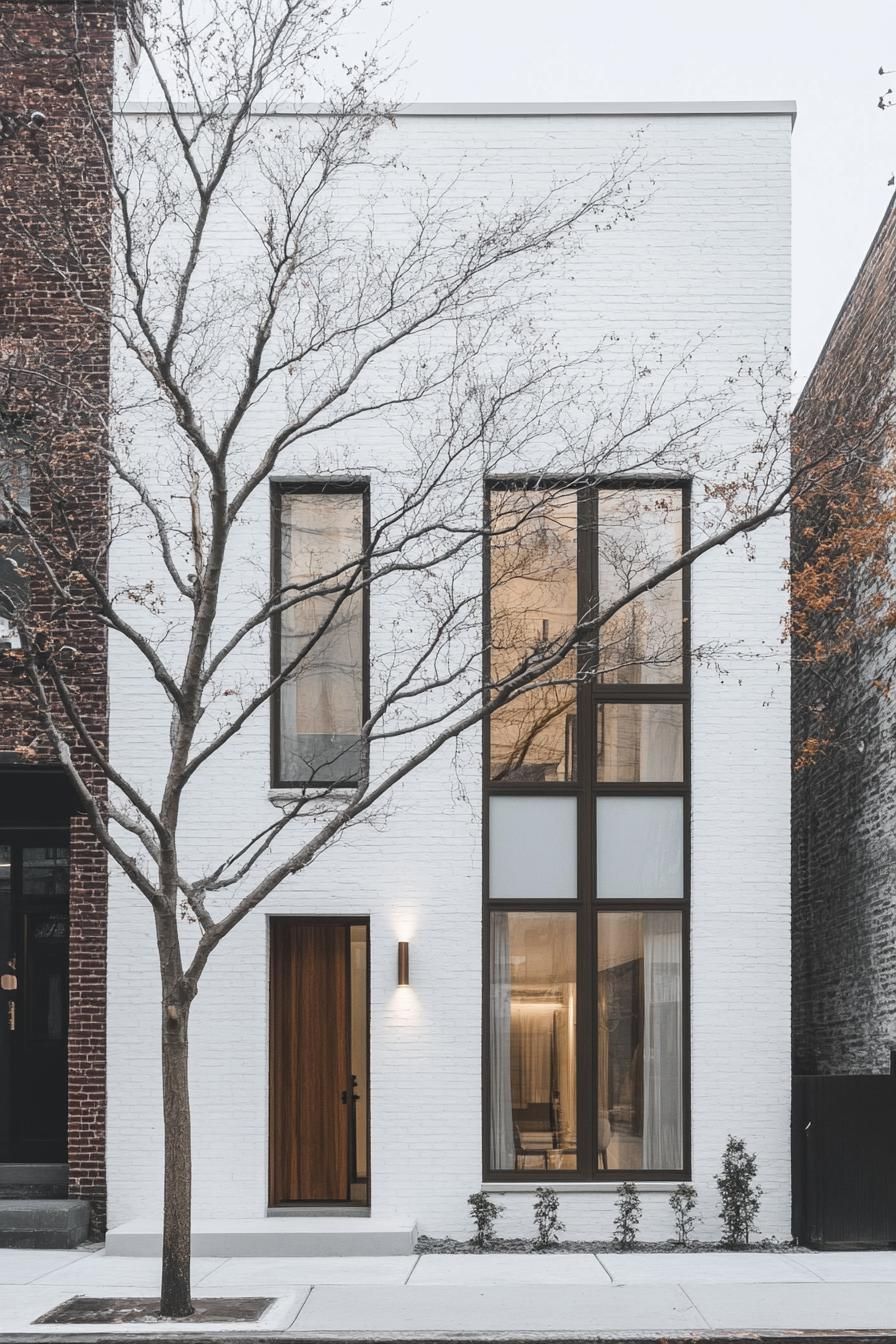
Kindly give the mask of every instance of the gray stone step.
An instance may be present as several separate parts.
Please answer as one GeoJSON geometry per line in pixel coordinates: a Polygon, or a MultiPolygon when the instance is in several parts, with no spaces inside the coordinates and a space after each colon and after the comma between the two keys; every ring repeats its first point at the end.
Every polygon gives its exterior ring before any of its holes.
{"type": "Polygon", "coordinates": [[[29,1199],[33,1198],[56,1199],[66,1199],[68,1191],[68,1166],[64,1163],[0,1163],[0,1199],[29,1199]]]}
{"type": "Polygon", "coordinates": [[[61,1199],[1,1199],[0,1204],[0,1247],[31,1249],[72,1249],[88,1239],[89,1205],[86,1201],[61,1199]]]}
{"type": "MultiPolygon", "coordinates": [[[[269,1218],[220,1220],[194,1220],[192,1231],[192,1253],[197,1256],[247,1257],[370,1256],[411,1254],[416,1240],[415,1224],[374,1218],[278,1216],[269,1218]]],[[[161,1228],[158,1222],[140,1219],[120,1225],[107,1231],[105,1250],[106,1256],[159,1256],[161,1248],[161,1228]]]]}

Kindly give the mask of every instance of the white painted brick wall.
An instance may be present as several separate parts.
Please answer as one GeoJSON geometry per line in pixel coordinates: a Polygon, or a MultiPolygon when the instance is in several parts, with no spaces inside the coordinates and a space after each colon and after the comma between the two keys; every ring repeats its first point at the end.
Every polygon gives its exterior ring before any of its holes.
{"type": "MultiPolygon", "coordinates": [[[[197,1217],[263,1216],[266,1204],[267,916],[278,913],[363,914],[371,918],[371,1078],[373,1214],[412,1218],[430,1234],[465,1232],[467,1195],[480,1186],[481,898],[478,742],[473,741],[461,765],[464,801],[450,752],[434,759],[394,795],[384,821],[359,828],[273,897],[216,952],[193,1010],[191,1056],[194,1134],[194,1206],[197,1217]],[[395,946],[400,937],[411,940],[411,991],[395,989],[395,946]]],[[[693,577],[693,639],[740,644],[724,678],[708,667],[695,668],[693,699],[692,1003],[693,1171],[709,1236],[717,1229],[714,1174],[728,1132],[740,1133],[757,1150],[764,1196],[761,1230],[782,1237],[789,1234],[790,977],[789,972],[789,682],[782,636],[784,528],[777,524],[757,536],[752,561],[739,544],[702,562],[693,577]]],[[[711,337],[695,359],[699,377],[722,379],[738,359],[787,342],[789,326],[789,120],[788,116],[655,117],[401,119],[394,137],[406,161],[434,176],[454,172],[461,154],[469,157],[461,188],[473,200],[514,187],[538,191],[560,176],[603,163],[639,129],[654,185],[651,199],[632,225],[588,237],[576,265],[558,275],[550,315],[568,349],[586,348],[608,331],[641,338],[654,331],[673,353],[699,334],[711,337]]],[[[149,910],[112,869],[109,940],[109,1223],[158,1211],[161,1183],[158,1066],[158,980],[149,910]]],[[[227,752],[214,776],[187,805],[181,855],[197,861],[219,855],[237,827],[274,818],[267,794],[267,720],[262,716],[227,752]]],[[[112,744],[120,760],[151,782],[164,755],[168,712],[127,650],[112,641],[112,744]]],[[[561,1197],[569,1235],[608,1235],[613,1215],[612,1193],[596,1191],[561,1197]]],[[[366,426],[351,440],[357,466],[376,476],[390,460],[385,429],[366,426]]],[[[642,1235],[664,1236],[671,1228],[665,1193],[646,1193],[642,1235]]],[[[262,575],[268,544],[264,499],[243,542],[262,575]]],[[[528,1226],[529,1196],[506,1194],[508,1231],[528,1226]]],[[[140,560],[137,540],[124,540],[112,561],[129,573],[140,560]]],[[[234,216],[227,246],[245,246],[245,225],[234,216]]],[[[296,459],[285,470],[309,469],[296,459]]]]}

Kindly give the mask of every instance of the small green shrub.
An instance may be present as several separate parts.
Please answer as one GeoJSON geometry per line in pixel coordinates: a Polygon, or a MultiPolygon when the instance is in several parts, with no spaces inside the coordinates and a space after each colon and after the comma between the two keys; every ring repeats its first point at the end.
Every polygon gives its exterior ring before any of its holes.
{"type": "Polygon", "coordinates": [[[698,1220],[694,1211],[697,1204],[697,1191],[693,1185],[686,1183],[680,1183],[670,1197],[669,1201],[674,1217],[678,1244],[684,1246],[689,1245],[695,1224],[698,1220]]]}
{"type": "Polygon", "coordinates": [[[504,1208],[496,1204],[487,1193],[480,1191],[469,1196],[467,1200],[476,1229],[475,1242],[480,1249],[486,1249],[492,1244],[494,1237],[494,1227],[504,1208]]]}
{"type": "Polygon", "coordinates": [[[745,1141],[729,1136],[723,1155],[721,1173],[715,1177],[721,1200],[720,1218],[723,1225],[722,1244],[730,1248],[749,1245],[750,1233],[755,1230],[763,1189],[756,1183],[757,1165],[755,1154],[747,1153],[745,1141]]]}
{"type": "Polygon", "coordinates": [[[641,1216],[641,1202],[635,1183],[625,1182],[617,1188],[617,1213],[614,1223],[615,1232],[614,1243],[622,1249],[629,1249],[634,1245],[641,1216]]]}
{"type": "Polygon", "coordinates": [[[535,1193],[534,1218],[536,1229],[535,1245],[539,1249],[545,1249],[558,1242],[560,1233],[564,1230],[564,1224],[559,1218],[559,1199],[555,1190],[543,1186],[537,1188],[535,1193]]]}

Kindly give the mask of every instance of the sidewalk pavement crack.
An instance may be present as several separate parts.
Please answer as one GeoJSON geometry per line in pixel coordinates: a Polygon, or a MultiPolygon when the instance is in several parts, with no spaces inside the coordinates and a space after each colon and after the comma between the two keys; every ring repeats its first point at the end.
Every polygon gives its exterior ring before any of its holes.
{"type": "Polygon", "coordinates": [[[316,1285],[311,1285],[306,1292],[297,1311],[289,1322],[278,1329],[286,1331],[293,1329],[304,1310],[314,1291],[316,1285]]]}
{"type": "Polygon", "coordinates": [[[404,1281],[404,1286],[407,1286],[421,1259],[421,1255],[417,1254],[415,1258],[414,1263],[411,1267],[405,1280],[404,1281]]]}
{"type": "Polygon", "coordinates": [[[217,1263],[213,1264],[211,1268],[207,1269],[203,1274],[198,1277],[194,1277],[193,1284],[197,1287],[208,1279],[210,1275],[232,1262],[233,1257],[225,1257],[217,1263]]]}
{"type": "Polygon", "coordinates": [[[684,1285],[685,1284],[677,1284],[680,1290],[691,1304],[702,1322],[703,1322],[707,1330],[713,1329],[712,1325],[702,1312],[684,1285]]]}

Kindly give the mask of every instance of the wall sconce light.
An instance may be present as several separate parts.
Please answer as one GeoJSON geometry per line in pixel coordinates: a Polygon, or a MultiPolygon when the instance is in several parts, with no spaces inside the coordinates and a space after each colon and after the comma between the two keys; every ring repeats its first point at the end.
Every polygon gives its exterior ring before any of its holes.
{"type": "Polygon", "coordinates": [[[398,942],[398,973],[397,982],[399,986],[409,986],[409,944],[405,941],[398,942]]]}

